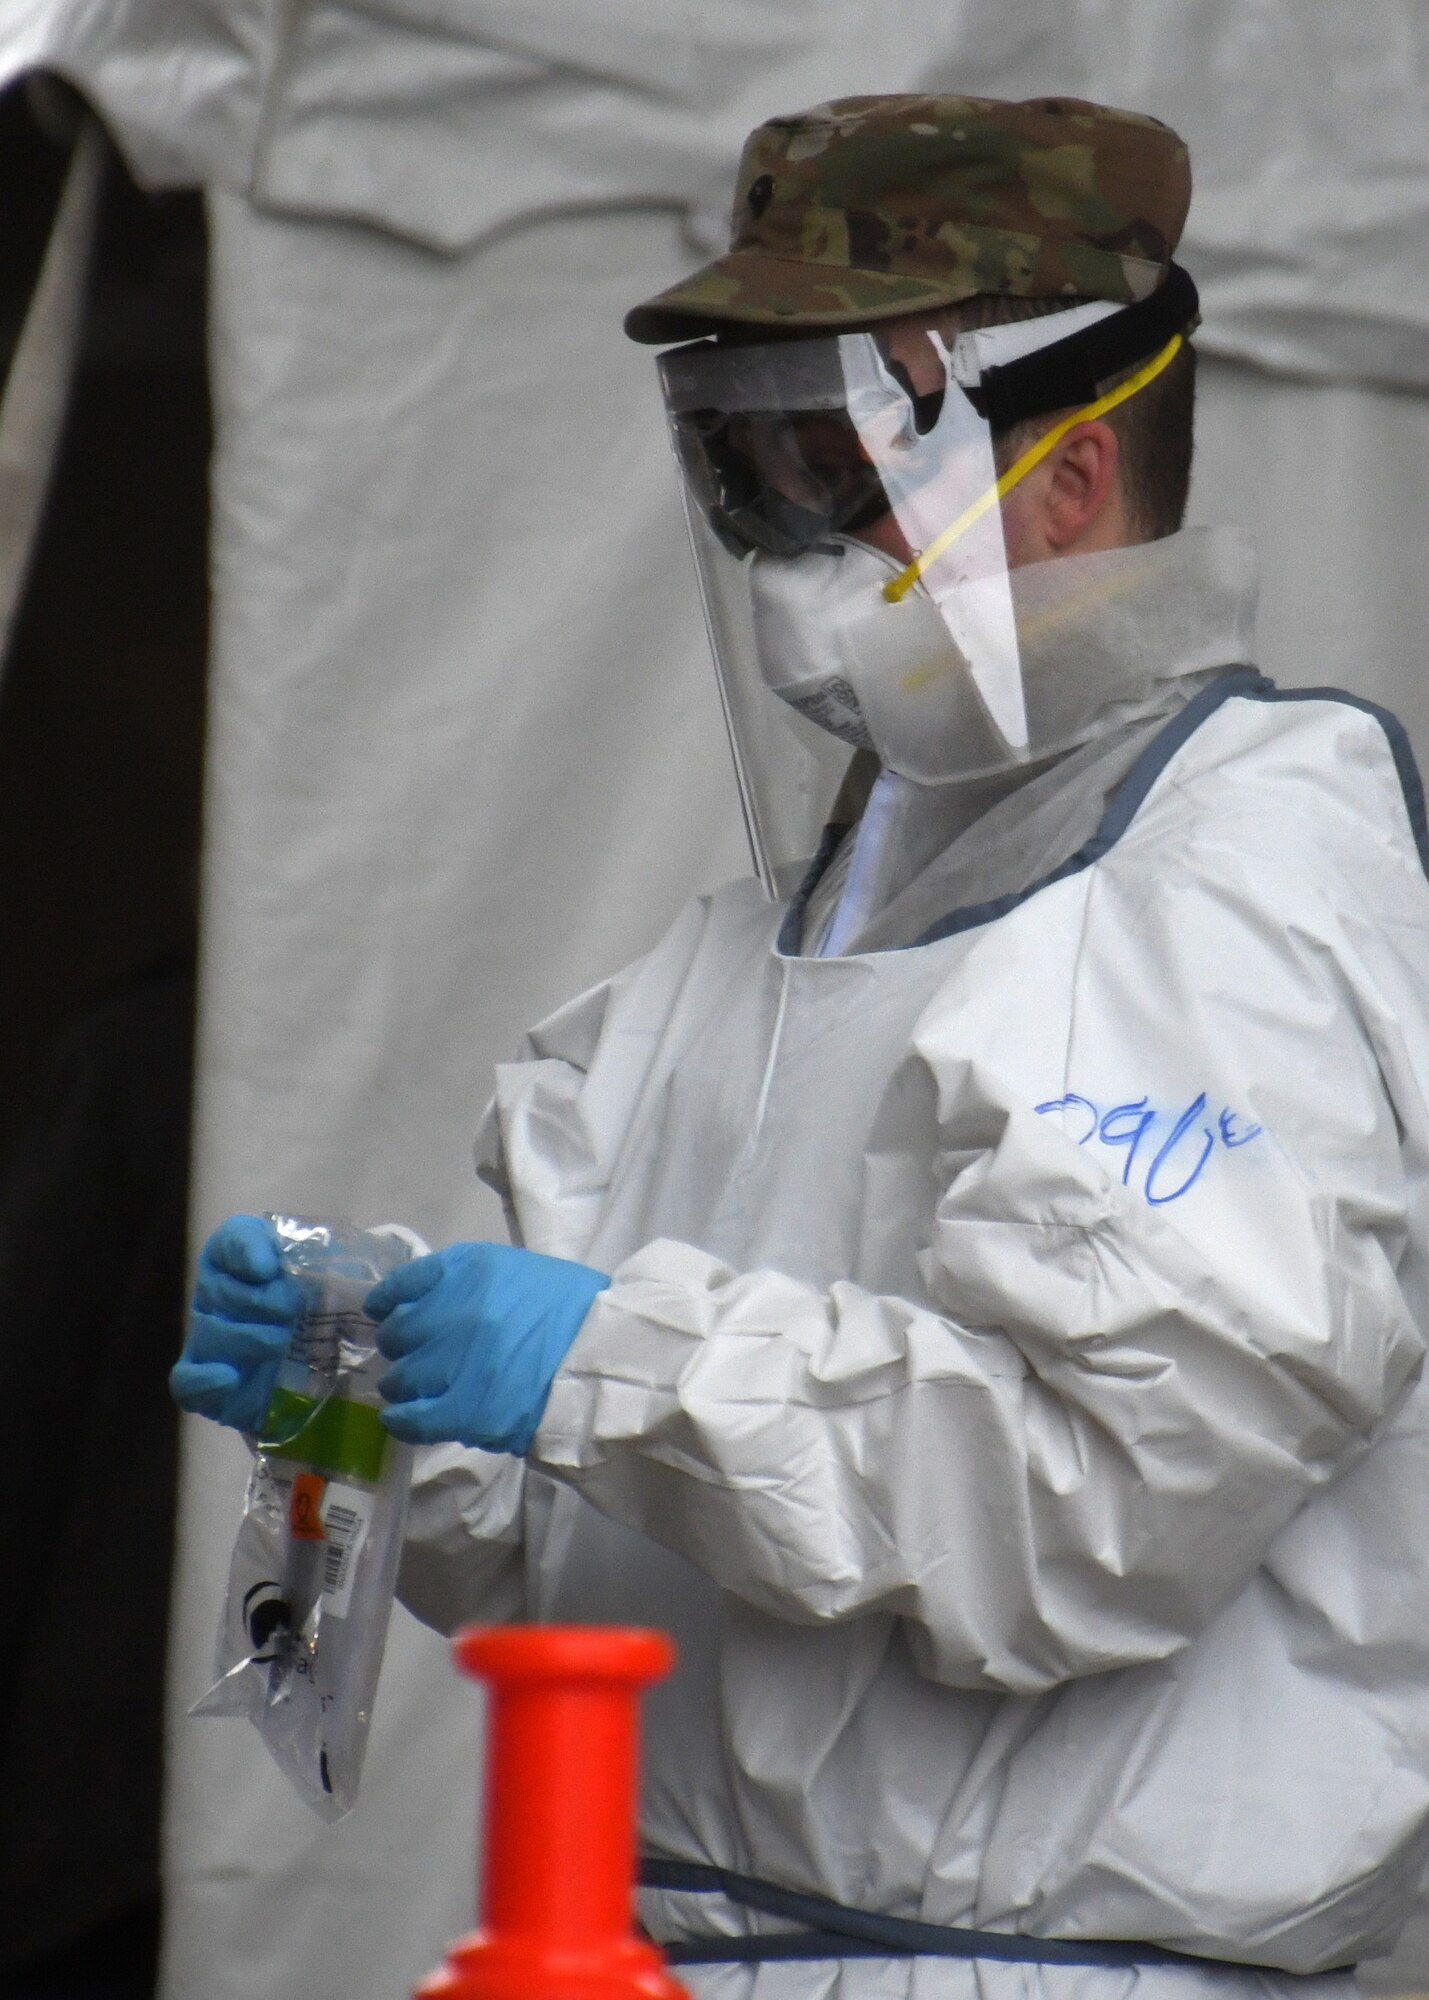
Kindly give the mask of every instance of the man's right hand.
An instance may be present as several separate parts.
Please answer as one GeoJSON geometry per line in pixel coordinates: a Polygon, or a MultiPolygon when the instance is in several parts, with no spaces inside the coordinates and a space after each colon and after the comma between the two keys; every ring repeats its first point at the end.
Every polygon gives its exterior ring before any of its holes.
{"type": "Polygon", "coordinates": [[[296,1280],[284,1274],[277,1239],[269,1224],[254,1215],[231,1216],[209,1239],[201,1252],[187,1341],[169,1377],[171,1393],[181,1408],[255,1435],[263,1423],[280,1364],[300,1315],[302,1297],[296,1280]]]}

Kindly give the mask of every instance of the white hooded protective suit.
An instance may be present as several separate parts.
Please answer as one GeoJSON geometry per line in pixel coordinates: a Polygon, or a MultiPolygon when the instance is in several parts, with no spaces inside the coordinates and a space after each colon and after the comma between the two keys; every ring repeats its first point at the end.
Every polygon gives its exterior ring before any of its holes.
{"type": "MultiPolygon", "coordinates": [[[[911,1957],[681,1968],[692,1992],[734,2000],[1115,1994],[1197,1986],[1348,1991],[1336,1968],[1388,1945],[1419,1886],[1429,1846],[1429,1410],[1422,1382],[1429,1236],[1429,914],[1423,805],[1407,744],[1389,719],[1341,696],[1282,694],[1243,670],[1244,593],[1189,539],[1187,560],[1208,563],[1204,625],[1176,638],[1192,668],[1170,719],[1140,717],[1112,781],[1060,804],[1034,785],[1020,885],[1007,884],[1018,806],[977,870],[976,826],[898,893],[924,941],[824,958],[800,955],[801,920],[740,883],[690,907],[645,961],[571,1004],[533,1033],[526,1059],[501,1070],[481,1149],[525,1244],[612,1272],[557,1378],[528,1463],[437,1447],[420,1473],[402,1589],[431,1623],[509,1616],[662,1625],[680,1645],[680,1669],[646,1704],[644,1851],[728,1868],[869,1912],[1047,1937],[1140,1939],[1252,1967],[1073,1968],[911,1957]]],[[[781,1928],[716,1894],[654,1891],[641,1909],[659,1939],[781,1928]]]]}

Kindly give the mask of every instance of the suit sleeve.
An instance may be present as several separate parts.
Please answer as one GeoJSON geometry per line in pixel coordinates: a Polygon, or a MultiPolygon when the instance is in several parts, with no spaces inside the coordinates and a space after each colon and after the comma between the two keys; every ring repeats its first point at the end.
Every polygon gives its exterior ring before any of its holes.
{"type": "MultiPolygon", "coordinates": [[[[645,961],[577,997],[529,1032],[519,1062],[498,1068],[496,1094],[482,1121],[475,1144],[477,1172],[501,1197],[512,1242],[550,1255],[581,1259],[600,1212],[609,1173],[662,1018],[699,931],[698,910],[676,923],[642,985],[642,1011],[623,1017],[621,1061],[611,1061],[607,1028],[613,1000],[639,980],[645,961]],[[511,1156],[500,1113],[512,1090],[531,1091],[534,1084],[541,1106],[539,1144],[524,1129],[511,1156]]],[[[440,1630],[450,1631],[468,1620],[495,1621],[524,1615],[525,1463],[514,1459],[443,1444],[418,1454],[397,1593],[417,1617],[440,1630]]]]}
{"type": "Polygon", "coordinates": [[[850,1282],[819,1288],[771,1270],[735,1270],[687,1243],[654,1241],[619,1265],[558,1374],[531,1459],[615,1519],[671,1547],[762,1611],[800,1623],[889,1614],[903,1620],[922,1672],[951,1685],[1032,1693],[1080,1675],[1167,1656],[1187,1643],[1254,1571],[1290,1517],[1359,1456],[1422,1365],[1423,1342],[1398,1278],[1412,1219],[1403,1153],[1406,1121],[1423,1131],[1422,1107],[1395,1102],[1415,1070],[1391,1025],[1429,981],[1424,932],[1375,914],[1373,893],[1327,866],[1250,865],[1236,839],[1215,838],[1158,879],[1133,860],[1087,887],[1059,1087],[1045,1103],[970,1058],[954,1012],[930,1006],[907,1057],[936,1099],[938,1204],[917,1299],[879,1295],[850,1282]],[[1166,1104],[1165,1122],[1127,1170],[1138,1111],[1166,1104]],[[1122,1123],[1089,1145],[1081,1104],[1103,1115],[1109,1091],[1122,1123]]]}
{"type": "Polygon", "coordinates": [[[396,1593],[414,1617],[447,1634],[468,1622],[496,1623],[524,1616],[523,1504],[526,1467],[522,1461],[450,1445],[428,1447],[417,1454],[396,1593]]]}

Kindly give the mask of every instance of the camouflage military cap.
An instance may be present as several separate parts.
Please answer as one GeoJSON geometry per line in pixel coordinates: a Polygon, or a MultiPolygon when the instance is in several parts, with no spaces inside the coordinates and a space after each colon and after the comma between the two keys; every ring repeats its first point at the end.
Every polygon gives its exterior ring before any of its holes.
{"type": "Polygon", "coordinates": [[[982,293],[1135,301],[1163,279],[1187,212],[1191,187],[1187,147],[1171,129],[1149,117],[1063,97],[1014,102],[952,96],[891,95],[845,98],[763,124],[746,141],[737,181],[730,252],[629,312],[624,327],[634,340],[650,343],[692,338],[731,322],[776,327],[828,328],[942,306],[982,293]]]}

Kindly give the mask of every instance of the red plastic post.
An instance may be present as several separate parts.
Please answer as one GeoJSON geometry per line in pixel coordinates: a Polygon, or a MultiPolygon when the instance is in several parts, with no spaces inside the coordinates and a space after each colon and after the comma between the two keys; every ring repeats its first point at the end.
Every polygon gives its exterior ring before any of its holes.
{"type": "Polygon", "coordinates": [[[653,1945],[636,1938],[632,1928],[639,1691],[671,1670],[675,1650],[663,1633],[613,1628],[516,1626],[466,1629],[454,1642],[459,1666],[489,1686],[481,1919],[478,1931],[454,1945],[444,1968],[419,1986],[414,2000],[688,2000],[653,1945]]]}

